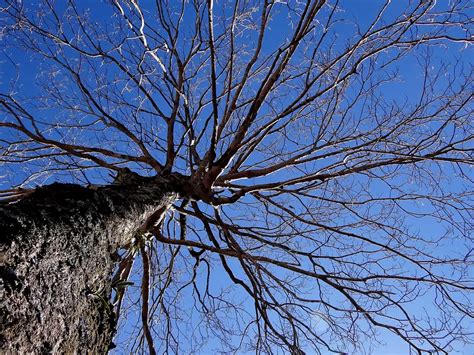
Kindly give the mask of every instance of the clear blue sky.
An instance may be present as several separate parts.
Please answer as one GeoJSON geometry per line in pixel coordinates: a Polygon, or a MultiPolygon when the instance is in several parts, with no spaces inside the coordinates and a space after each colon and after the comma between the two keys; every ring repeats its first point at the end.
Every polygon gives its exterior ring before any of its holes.
{"type": "MultiPolygon", "coordinates": [[[[3,51],[0,72],[0,91],[6,92],[12,80],[18,75],[17,91],[23,96],[32,97],[41,93],[42,88],[36,84],[45,78],[40,75],[48,63],[39,65],[35,59],[27,55],[21,50],[3,51]]],[[[412,103],[419,97],[422,77],[420,66],[415,57],[411,56],[403,59],[399,62],[399,81],[384,87],[383,95],[396,101],[412,103]]],[[[362,28],[371,21],[384,2],[379,0],[342,0],[340,6],[344,10],[336,15],[340,20],[348,20],[357,22],[362,28]]],[[[432,48],[434,60],[432,64],[434,69],[441,61],[453,63],[458,58],[468,66],[472,61],[472,50],[460,44],[432,48]]],[[[45,169],[44,165],[25,164],[20,170],[16,165],[6,166],[0,174],[0,187],[15,185],[21,181],[33,171],[40,172],[45,169]]],[[[273,50],[279,43],[281,39],[287,36],[291,31],[285,15],[275,17],[271,24],[265,44],[265,51],[273,50]]],[[[378,346],[369,343],[366,347],[374,347],[369,353],[378,354],[409,354],[409,348],[401,340],[386,332],[380,338],[385,344],[378,346]]],[[[436,236],[442,232],[444,226],[436,223],[429,217],[417,219],[408,218],[407,222],[412,225],[413,229],[422,231],[424,234],[436,236]]],[[[111,14],[110,7],[92,0],[80,0],[81,7],[91,9],[91,15],[93,19],[104,25],[111,14]]],[[[342,22],[337,28],[337,35],[340,39],[341,46],[354,35],[354,26],[342,22]]],[[[216,267],[212,274],[213,285],[218,289],[225,287],[228,283],[227,277],[223,271],[216,267]]],[[[71,175],[52,174],[36,180],[35,184],[50,183],[54,181],[71,181],[71,175]]],[[[408,5],[408,1],[393,1],[387,14],[387,18],[397,15],[408,5]]],[[[139,318],[130,316],[130,320],[122,329],[118,337],[118,341],[125,338],[139,318]]],[[[105,172],[90,173],[89,177],[93,182],[102,183],[110,179],[105,172]]],[[[202,354],[211,354],[215,351],[217,344],[211,333],[209,344],[202,350],[202,354]]],[[[474,346],[464,346],[458,344],[459,354],[467,354],[474,353],[474,346]]],[[[425,304],[421,302],[415,302],[410,306],[414,313],[423,310],[425,304]]],[[[383,195],[385,186],[381,184],[373,186],[373,193],[383,195]]],[[[48,108],[43,111],[53,116],[60,111],[56,108],[48,108]]],[[[244,299],[243,295],[236,291],[232,296],[237,299],[244,299]]],[[[205,279],[206,273],[201,267],[199,277],[205,279]]],[[[192,297],[192,289],[182,295],[192,297]]],[[[106,72],[109,79],[113,76],[114,72],[106,72]]],[[[239,211],[230,211],[231,215],[237,216],[239,211]]],[[[252,304],[247,301],[241,301],[250,308],[252,304]]],[[[128,149],[117,144],[117,149],[128,149]]],[[[448,244],[446,251],[450,248],[457,248],[448,244]]],[[[139,269],[140,262],[136,262],[136,269],[139,269]]],[[[420,208],[420,206],[408,206],[412,208],[420,208]]],[[[2,131],[0,137],[5,138],[2,131]]],[[[85,138],[91,139],[86,133],[85,138]]],[[[187,348],[185,343],[182,348],[187,348]]],[[[444,6],[440,0],[440,6],[444,6]]],[[[428,312],[436,311],[428,309],[428,312]]]]}

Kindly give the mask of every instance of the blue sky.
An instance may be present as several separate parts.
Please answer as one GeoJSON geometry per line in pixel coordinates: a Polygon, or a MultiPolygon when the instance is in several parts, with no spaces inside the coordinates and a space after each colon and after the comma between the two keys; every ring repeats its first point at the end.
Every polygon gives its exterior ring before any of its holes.
{"type": "MultiPolygon", "coordinates": [[[[30,98],[43,95],[45,87],[52,83],[63,84],[64,93],[74,98],[76,91],[70,83],[68,75],[58,70],[54,72],[54,64],[48,61],[42,62],[22,49],[0,46],[1,55],[0,80],[0,91],[5,93],[18,74],[15,90],[19,97],[30,98]]],[[[407,56],[387,68],[387,72],[380,72],[380,78],[395,69],[399,70],[396,80],[383,85],[377,93],[381,99],[403,106],[415,105],[419,99],[423,78],[423,62],[417,61],[424,52],[421,48],[416,55],[407,56]]],[[[369,0],[344,0],[339,3],[342,10],[335,15],[340,22],[331,35],[338,38],[333,51],[342,50],[346,42],[354,39],[355,29],[352,22],[358,23],[363,31],[385,2],[369,0]]],[[[47,171],[57,166],[41,159],[38,163],[17,164],[6,164],[0,175],[2,187],[18,184],[33,172],[38,173],[38,179],[26,185],[46,184],[55,181],[72,181],[84,183],[83,175],[76,171],[71,174],[47,171]]],[[[458,60],[468,69],[461,69],[458,73],[466,73],[472,62],[472,50],[463,43],[436,46],[430,48],[432,61],[428,67],[435,73],[444,62],[452,65],[458,60]]],[[[123,137],[107,130],[90,133],[87,129],[71,132],[64,130],[80,142],[87,142],[126,152],[134,151],[130,144],[122,142],[123,137]]],[[[282,12],[274,17],[264,43],[264,53],[271,53],[291,32],[288,16],[282,3],[282,12]]],[[[30,107],[43,119],[58,122],[80,120],[87,123],[91,118],[84,114],[76,117],[70,112],[45,102],[43,107],[30,107]]],[[[408,217],[406,223],[414,231],[435,237],[441,235],[447,226],[431,215],[418,218],[408,217]]],[[[374,347],[369,353],[408,354],[408,347],[400,339],[383,332],[380,338],[385,344],[378,346],[367,343],[367,347],[374,347]]],[[[80,1],[80,8],[90,8],[91,19],[106,28],[112,12],[111,7],[95,1],[80,1]]],[[[85,80],[92,87],[101,88],[101,79],[110,84],[118,74],[105,63],[99,67],[103,77],[89,75],[85,69],[85,80]]],[[[253,208],[238,205],[234,209],[230,208],[226,210],[232,218],[247,218],[247,223],[257,222],[259,207],[253,208]]],[[[228,279],[219,263],[215,261],[210,283],[218,290],[228,287],[228,279]]],[[[111,180],[109,173],[103,169],[87,169],[85,173],[91,182],[104,183],[111,180]]],[[[410,1],[392,1],[385,16],[387,21],[404,11],[406,6],[414,6],[410,1]]],[[[405,176],[395,177],[391,182],[398,184],[408,191],[423,191],[424,187],[418,186],[415,179],[411,180],[405,176]]],[[[370,181],[370,189],[373,196],[387,196],[387,185],[382,181],[370,181]]],[[[455,191],[461,188],[456,185],[455,170],[446,167],[443,173],[450,190],[455,191]]],[[[432,206],[407,202],[404,207],[425,213],[434,210],[432,206]]],[[[213,353],[218,345],[210,329],[210,341],[202,350],[203,355],[213,353]]],[[[118,82],[116,89],[122,89],[128,100],[133,101],[138,94],[136,90],[129,90],[122,82],[118,82]]],[[[439,252],[455,253],[460,245],[447,242],[439,252]]],[[[244,299],[244,294],[236,288],[232,296],[250,308],[252,303],[244,299]]],[[[421,312],[427,304],[415,301],[409,308],[415,313],[421,312]]],[[[139,319],[131,315],[130,322],[124,325],[123,332],[127,333],[139,319]]],[[[180,267],[192,268],[192,263],[184,261],[187,251],[183,249],[180,267]]],[[[207,108],[202,111],[202,119],[196,123],[196,127],[203,127],[206,115],[211,111],[207,108]]],[[[474,352],[474,347],[459,345],[460,354],[474,352]]],[[[205,279],[207,270],[201,263],[198,274],[201,281],[205,279]]],[[[248,41],[251,48],[256,33],[249,33],[241,42],[248,41]]],[[[366,108],[362,103],[357,103],[352,111],[363,113],[366,108]]],[[[290,100],[296,93],[288,90],[286,98],[281,99],[283,103],[290,100]]],[[[185,41],[186,31],[182,33],[183,41],[179,50],[183,50],[190,43],[185,41]]],[[[185,173],[189,167],[178,161],[176,167],[185,173]]],[[[183,292],[182,298],[195,296],[191,288],[183,292]]],[[[249,161],[249,165],[258,163],[261,157],[256,154],[249,161]]],[[[336,217],[336,221],[350,220],[354,216],[345,215],[336,217]]],[[[0,132],[0,138],[11,139],[11,132],[0,132]]],[[[370,180],[365,177],[358,177],[357,183],[363,185],[370,180]]],[[[190,322],[196,331],[199,327],[197,317],[190,322]]],[[[147,129],[159,131],[161,126],[150,124],[147,129]]],[[[59,137],[61,131],[50,130],[53,137],[59,137]]],[[[150,22],[153,26],[153,9],[149,8],[150,22]]],[[[204,138],[200,144],[203,150],[209,142],[204,138]]],[[[270,112],[270,106],[262,108],[262,114],[270,112]]],[[[186,12],[185,23],[194,17],[186,12]]],[[[453,75],[455,67],[451,66],[446,73],[453,75]]],[[[191,311],[193,305],[185,303],[184,308],[191,311]]],[[[381,236],[374,231],[370,237],[375,239],[381,236]]],[[[161,159],[159,148],[152,151],[161,159]]],[[[140,270],[140,261],[136,261],[135,270],[140,270]]],[[[141,174],[150,173],[150,170],[140,169],[141,174]]],[[[264,181],[271,181],[271,176],[260,179],[264,181]]],[[[258,84],[257,80],[250,88],[255,89],[258,84]]],[[[442,88],[445,83],[441,80],[438,87],[442,88]]],[[[70,31],[78,24],[71,23],[70,31]]],[[[30,10],[37,2],[30,2],[30,10]]],[[[231,12],[217,7],[217,11],[231,12]]],[[[386,58],[380,57],[381,62],[392,54],[388,53],[386,58]]],[[[128,164],[133,168],[138,169],[138,165],[128,164]]],[[[287,178],[294,172],[285,172],[287,178]]],[[[58,3],[58,7],[61,13],[62,4],[58,3]]],[[[202,88],[197,84],[197,93],[202,88]]],[[[164,138],[157,132],[157,138],[164,138]]],[[[322,16],[330,12],[326,9],[322,16]]],[[[202,86],[208,85],[204,79],[202,86]]],[[[383,209],[383,205],[373,207],[383,209]]],[[[297,206],[303,214],[302,206],[297,206]]],[[[436,312],[428,308],[426,312],[436,312]]],[[[353,85],[359,87],[363,82],[353,85]]],[[[106,86],[100,90],[108,91],[106,86]]],[[[159,97],[157,102],[164,103],[159,97]]],[[[440,2],[440,8],[446,5],[440,2]]],[[[241,60],[246,58],[243,52],[241,60]]],[[[344,188],[343,182],[339,187],[344,188]]]]}

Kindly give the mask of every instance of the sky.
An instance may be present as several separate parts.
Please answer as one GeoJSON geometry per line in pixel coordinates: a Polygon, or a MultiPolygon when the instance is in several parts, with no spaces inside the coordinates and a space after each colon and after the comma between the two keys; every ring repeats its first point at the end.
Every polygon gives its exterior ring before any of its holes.
{"type": "MultiPolygon", "coordinates": [[[[0,45],[0,50],[3,54],[0,63],[0,91],[5,92],[10,86],[12,81],[18,76],[16,91],[23,96],[32,97],[42,93],[42,89],[37,83],[49,79],[41,74],[46,64],[39,65],[35,58],[25,55],[24,50],[6,49],[0,45]]],[[[395,100],[414,100],[418,97],[422,75],[419,64],[412,58],[406,58],[399,62],[402,69],[398,83],[387,86],[384,95],[395,100]]],[[[36,180],[34,184],[46,184],[57,180],[66,181],[73,181],[70,175],[48,174],[43,176],[41,172],[46,168],[41,164],[37,166],[29,164],[23,164],[20,169],[17,165],[6,166],[0,174],[0,187],[15,185],[21,181],[33,171],[39,173],[41,177],[36,180]]],[[[383,3],[379,0],[342,0],[340,6],[344,11],[337,14],[341,20],[355,20],[362,28],[368,24],[383,3]]],[[[286,36],[290,30],[286,15],[276,16],[271,24],[268,39],[265,43],[265,49],[269,52],[277,46],[282,37],[286,36]]],[[[473,55],[471,48],[466,49],[462,43],[433,49],[437,57],[448,62],[460,58],[468,64],[473,55]]],[[[373,347],[372,354],[409,354],[409,347],[393,335],[385,334],[381,338],[385,344],[373,347]]],[[[94,20],[104,23],[110,15],[110,7],[91,0],[85,0],[80,2],[82,8],[90,8],[91,15],[94,20]]],[[[435,224],[429,217],[408,221],[425,233],[439,234],[442,226],[435,224]]],[[[345,39],[351,38],[353,34],[353,27],[342,23],[337,30],[342,46],[345,39]]],[[[409,3],[406,1],[393,1],[387,16],[398,14],[409,3]]],[[[106,173],[94,172],[89,177],[93,182],[104,183],[111,180],[106,173]]],[[[118,336],[117,343],[130,330],[138,318],[131,316],[130,321],[123,327],[123,333],[118,336]]],[[[225,275],[222,270],[215,270],[213,274],[213,282],[219,287],[225,275]]],[[[212,353],[217,345],[216,341],[210,340],[202,354],[212,353]]],[[[459,346],[459,354],[474,353],[474,346],[459,346]]],[[[56,108],[47,108],[43,111],[53,115],[59,112],[56,108]]],[[[385,188],[381,185],[374,187],[374,193],[380,192],[385,188]]],[[[426,305],[415,302],[412,307],[421,309],[426,305]]],[[[126,149],[117,142],[116,149],[126,149]]],[[[137,260],[136,270],[140,270],[140,262],[137,260]]],[[[84,133],[86,139],[95,139],[94,136],[88,136],[84,133]]],[[[433,61],[433,68],[440,64],[436,61],[433,61]]],[[[0,132],[0,137],[5,138],[5,132],[0,132]]],[[[107,72],[107,76],[113,76],[114,72],[107,72]]],[[[30,6],[34,6],[36,2],[32,1],[30,6]]],[[[236,293],[235,298],[243,296],[236,293]]],[[[118,355],[122,350],[115,351],[118,355]]],[[[198,277],[205,277],[204,273],[198,277]]],[[[89,78],[93,81],[97,78],[89,78]]]]}

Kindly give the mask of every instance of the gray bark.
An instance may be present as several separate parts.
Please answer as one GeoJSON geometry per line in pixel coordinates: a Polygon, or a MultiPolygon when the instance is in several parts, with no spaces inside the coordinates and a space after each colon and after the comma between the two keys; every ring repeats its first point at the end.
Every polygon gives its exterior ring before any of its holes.
{"type": "Polygon", "coordinates": [[[114,315],[110,308],[111,277],[114,267],[114,259],[117,249],[129,243],[138,229],[151,214],[176,198],[172,186],[155,178],[140,178],[130,184],[113,185],[94,189],[85,188],[77,185],[55,184],[40,188],[26,198],[14,204],[0,206],[0,353],[13,354],[38,353],[86,353],[99,354],[106,353],[115,331],[114,315]]]}

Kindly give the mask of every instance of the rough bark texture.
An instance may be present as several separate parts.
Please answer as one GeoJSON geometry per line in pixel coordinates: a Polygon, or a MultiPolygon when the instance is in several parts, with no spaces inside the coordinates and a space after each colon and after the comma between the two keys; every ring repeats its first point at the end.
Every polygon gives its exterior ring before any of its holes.
{"type": "Polygon", "coordinates": [[[88,353],[99,354],[106,353],[115,331],[114,317],[108,306],[111,293],[111,276],[114,266],[113,255],[119,247],[130,241],[136,231],[153,212],[171,202],[175,197],[170,186],[153,178],[142,178],[132,184],[103,187],[94,190],[75,185],[55,184],[37,189],[32,195],[17,203],[0,207],[0,353],[14,354],[37,353],[88,353]]]}

